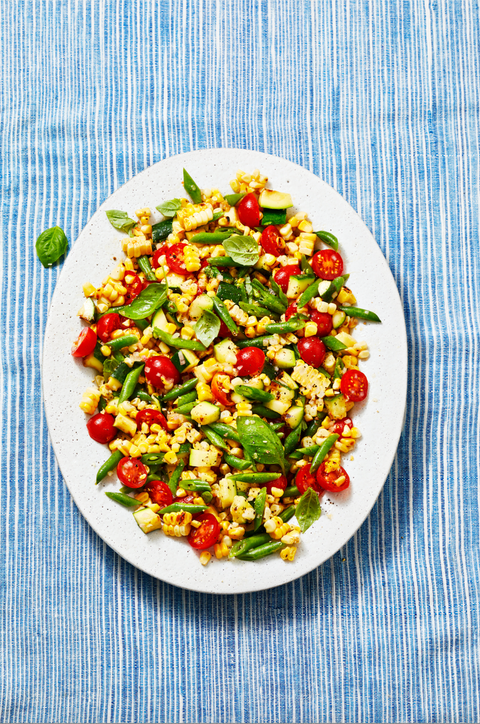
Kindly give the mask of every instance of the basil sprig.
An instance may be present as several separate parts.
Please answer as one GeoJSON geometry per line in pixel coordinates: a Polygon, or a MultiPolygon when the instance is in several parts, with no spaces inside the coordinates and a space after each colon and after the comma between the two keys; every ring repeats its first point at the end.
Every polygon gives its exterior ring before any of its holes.
{"type": "Polygon", "coordinates": [[[318,495],[309,487],[301,497],[296,507],[295,514],[302,533],[306,532],[311,525],[321,517],[321,509],[318,495]]]}
{"type": "Polygon", "coordinates": [[[167,290],[164,284],[151,283],[135,298],[131,304],[114,308],[114,311],[132,320],[141,320],[147,318],[152,314],[167,301],[167,290]]]}
{"type": "Polygon", "coordinates": [[[47,268],[56,262],[66,251],[68,247],[68,240],[63,230],[59,227],[55,226],[41,233],[36,242],[36,253],[43,266],[47,268]]]}
{"type": "Polygon", "coordinates": [[[285,471],[285,464],[283,447],[277,435],[261,418],[253,416],[242,416],[237,418],[237,431],[241,439],[244,448],[254,461],[264,464],[273,464],[280,465],[284,473],[285,471]]]}
{"type": "Polygon", "coordinates": [[[209,311],[204,311],[195,326],[195,334],[198,340],[207,348],[217,336],[220,329],[220,320],[215,314],[209,311]]]}
{"type": "Polygon", "coordinates": [[[252,266],[258,262],[259,258],[259,249],[258,244],[254,238],[249,236],[233,235],[223,241],[223,246],[228,256],[232,258],[236,262],[246,266],[252,266]]]}
{"type": "Polygon", "coordinates": [[[181,203],[180,199],[174,198],[174,199],[164,202],[155,208],[165,217],[168,218],[173,218],[176,214],[181,208],[181,203]]]}
{"type": "Polygon", "coordinates": [[[137,222],[133,219],[129,218],[127,213],[123,211],[117,210],[110,210],[105,212],[108,219],[113,227],[118,230],[123,232],[127,232],[135,226],[137,222]]]}

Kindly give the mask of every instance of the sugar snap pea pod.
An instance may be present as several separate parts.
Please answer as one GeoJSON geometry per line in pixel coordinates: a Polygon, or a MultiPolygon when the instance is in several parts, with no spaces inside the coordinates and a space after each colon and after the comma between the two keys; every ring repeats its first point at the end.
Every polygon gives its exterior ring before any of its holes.
{"type": "Polygon", "coordinates": [[[300,330],[304,328],[306,323],[304,319],[297,319],[299,320],[276,323],[271,323],[266,325],[266,332],[273,334],[282,334],[293,333],[300,330]]]}
{"type": "Polygon", "coordinates": [[[296,460],[301,459],[305,456],[309,457],[313,457],[317,451],[320,445],[314,445],[304,448],[299,448],[289,455],[290,458],[296,460]]]}
{"type": "Polygon", "coordinates": [[[289,301],[286,295],[283,291],[282,289],[274,279],[273,276],[270,280],[271,288],[282,303],[283,304],[287,306],[289,305],[289,301]]]}
{"type": "Polygon", "coordinates": [[[339,340],[338,340],[333,336],[327,336],[322,338],[324,345],[329,349],[335,352],[341,351],[348,348],[347,346],[339,340]]]}
{"type": "Polygon", "coordinates": [[[200,232],[198,233],[190,239],[190,243],[194,243],[203,244],[213,245],[222,244],[227,237],[233,233],[233,230],[224,227],[222,230],[217,230],[213,232],[200,232]]]}
{"type": "Polygon", "coordinates": [[[272,314],[271,310],[260,306],[256,304],[250,304],[246,302],[238,302],[241,309],[251,315],[259,317],[268,316],[272,314]]]}
{"type": "Polygon", "coordinates": [[[184,168],[183,170],[183,175],[184,187],[194,203],[197,204],[201,203],[202,199],[201,195],[201,191],[196,183],[184,168]]]}
{"type": "Polygon", "coordinates": [[[147,280],[152,281],[157,281],[155,274],[151,266],[150,259],[148,255],[143,255],[138,258],[137,261],[140,268],[144,273],[147,280]]]}
{"type": "Polygon", "coordinates": [[[117,352],[124,348],[132,345],[138,343],[138,337],[130,334],[126,334],[111,341],[106,344],[110,347],[112,352],[117,352]]]}
{"type": "Polygon", "coordinates": [[[155,243],[165,240],[172,232],[173,226],[173,219],[166,219],[152,226],[152,241],[155,243]]]}
{"type": "Polygon", "coordinates": [[[175,409],[175,413],[177,413],[183,415],[188,415],[197,404],[198,404],[196,400],[185,405],[182,405],[176,408],[175,409]]]}
{"type": "Polygon", "coordinates": [[[314,234],[323,242],[335,250],[338,250],[338,241],[337,237],[330,233],[325,231],[315,231],[314,234]]]}
{"type": "Polygon", "coordinates": [[[321,295],[322,301],[330,302],[335,294],[338,294],[341,288],[347,280],[349,278],[348,274],[335,278],[325,292],[321,295]]]}
{"type": "Polygon", "coordinates": [[[146,465],[150,467],[157,466],[163,464],[165,453],[146,453],[141,456],[141,461],[146,465]]]}
{"type": "Polygon", "coordinates": [[[175,496],[178,487],[182,472],[186,465],[187,460],[180,458],[177,464],[168,481],[168,485],[173,495],[175,496]]]}
{"type": "Polygon", "coordinates": [[[194,491],[200,491],[204,492],[207,491],[211,491],[211,487],[208,482],[197,479],[189,479],[187,480],[183,480],[179,481],[179,487],[185,490],[194,491]]]}
{"type": "Polygon", "coordinates": [[[122,361],[115,369],[110,376],[117,380],[123,384],[124,381],[131,368],[124,362],[122,361]]]}
{"type": "Polygon", "coordinates": [[[212,257],[208,260],[209,266],[222,267],[228,267],[241,268],[245,266],[245,265],[236,261],[230,257],[226,256],[219,257],[212,257]]]}
{"type": "Polygon", "coordinates": [[[192,390],[197,386],[198,382],[198,378],[194,378],[189,380],[178,387],[174,388],[162,396],[161,400],[164,402],[171,400],[174,400],[184,395],[192,390]]]}
{"type": "Polygon", "coordinates": [[[270,482],[277,479],[281,477],[281,473],[267,472],[258,472],[254,473],[237,473],[233,475],[229,476],[230,479],[248,483],[265,483],[270,482]]]}
{"type": "Polygon", "coordinates": [[[180,512],[189,512],[193,515],[204,512],[207,508],[206,505],[187,503],[182,503],[178,502],[174,503],[159,511],[159,515],[163,515],[167,513],[180,512]]]}
{"type": "Polygon", "coordinates": [[[215,296],[213,299],[214,308],[220,318],[225,324],[231,333],[235,335],[239,334],[239,328],[230,315],[227,308],[223,302],[219,298],[215,296]]]}
{"type": "Polygon", "coordinates": [[[144,367],[143,364],[138,367],[131,369],[126,378],[123,384],[119,397],[118,404],[121,404],[127,400],[133,395],[134,391],[144,367]]]}
{"type": "Polygon", "coordinates": [[[159,474],[158,470],[156,470],[152,472],[147,476],[146,483],[148,483],[159,479],[159,474]]]}
{"type": "Polygon", "coordinates": [[[276,411],[272,410],[261,405],[256,405],[252,407],[252,413],[268,419],[276,419],[280,416],[276,411]]]}
{"type": "MultiPolygon", "coordinates": [[[[254,522],[254,531],[258,530],[262,524],[264,511],[266,502],[267,490],[265,486],[255,499],[254,504],[255,517],[254,522]]],[[[253,537],[249,539],[252,540],[253,537]]]]}
{"type": "Polygon", "coordinates": [[[315,297],[318,293],[319,286],[322,281],[321,279],[318,279],[311,284],[310,284],[300,296],[297,301],[297,308],[300,309],[306,305],[309,301],[315,297]]]}
{"type": "Polygon", "coordinates": [[[143,390],[138,390],[136,393],[136,397],[137,397],[141,400],[146,402],[149,403],[153,402],[153,400],[152,396],[147,393],[143,390]]]}
{"type": "Polygon", "coordinates": [[[227,451],[230,449],[228,445],[222,438],[219,434],[208,425],[201,426],[201,430],[205,435],[211,444],[215,445],[217,448],[222,449],[227,451]]]}
{"type": "Polygon", "coordinates": [[[252,463],[250,460],[242,459],[232,455],[225,453],[223,457],[223,461],[229,466],[237,469],[244,470],[248,469],[252,467],[252,463]]]}
{"type": "Polygon", "coordinates": [[[281,300],[268,292],[262,284],[257,279],[252,279],[252,286],[254,293],[259,299],[262,305],[274,312],[282,314],[286,311],[287,305],[281,302],[281,300]]]}
{"type": "Polygon", "coordinates": [[[224,212],[222,211],[218,211],[220,212],[214,212],[212,219],[212,221],[215,221],[223,217],[224,216],[224,212]]]}
{"type": "Polygon", "coordinates": [[[278,517],[280,517],[281,518],[283,522],[288,522],[295,514],[296,507],[295,505],[291,505],[280,513],[278,517]]]}
{"type": "Polygon", "coordinates": [[[262,534],[253,535],[247,538],[245,538],[234,543],[230,550],[229,554],[229,558],[234,558],[241,554],[245,553],[249,550],[265,543],[269,542],[271,538],[268,533],[260,533],[262,534]]]}
{"type": "Polygon", "coordinates": [[[257,347],[264,350],[268,345],[273,343],[273,337],[270,335],[264,335],[259,337],[251,339],[247,339],[235,341],[235,344],[241,349],[248,347],[257,347]]]}
{"type": "Polygon", "coordinates": [[[192,390],[192,391],[184,395],[177,400],[178,404],[179,405],[183,406],[195,401],[198,397],[197,391],[196,390],[192,390]]]}
{"type": "Polygon", "coordinates": [[[264,402],[268,402],[274,399],[274,395],[264,390],[262,390],[245,385],[239,384],[234,387],[234,391],[249,400],[262,403],[264,402]]]}
{"type": "Polygon", "coordinates": [[[312,269],[312,268],[309,262],[305,256],[306,255],[302,255],[300,261],[300,266],[302,271],[306,271],[311,273],[312,269]]]}
{"type": "Polygon", "coordinates": [[[239,559],[247,561],[255,561],[270,555],[284,548],[286,546],[280,541],[276,541],[272,540],[260,546],[251,549],[245,553],[237,556],[239,559]]]}
{"type": "Polygon", "coordinates": [[[317,431],[320,427],[327,414],[326,412],[321,412],[316,418],[309,423],[305,431],[304,437],[313,437],[317,431]]]}
{"type": "Polygon", "coordinates": [[[104,397],[100,397],[98,404],[98,411],[101,412],[106,408],[107,404],[108,404],[106,399],[104,397]]]}
{"type": "Polygon", "coordinates": [[[274,432],[278,432],[280,430],[284,427],[285,423],[283,421],[281,422],[272,423],[271,422],[270,427],[274,432]]]}
{"type": "Polygon", "coordinates": [[[339,306],[338,309],[344,312],[349,316],[363,319],[368,321],[377,322],[381,322],[381,321],[377,314],[371,311],[362,308],[354,307],[343,306],[339,306]]]}
{"type": "Polygon", "coordinates": [[[99,469],[96,476],[96,484],[103,480],[111,470],[115,469],[119,462],[124,457],[123,453],[118,450],[112,453],[112,454],[107,460],[99,469]]]}
{"type": "Polygon", "coordinates": [[[123,493],[117,492],[105,492],[105,495],[116,502],[121,504],[128,508],[137,507],[141,505],[138,501],[123,493]]]}
{"type": "Polygon", "coordinates": [[[216,422],[218,423],[212,423],[208,426],[213,430],[219,435],[226,438],[236,442],[241,442],[240,437],[234,428],[229,425],[222,423],[216,422]]]}
{"type": "Polygon", "coordinates": [[[283,497],[295,497],[293,498],[300,496],[300,492],[295,484],[286,488],[283,493],[283,497]]]}
{"type": "Polygon", "coordinates": [[[236,206],[236,204],[247,194],[243,193],[239,193],[235,194],[228,194],[224,196],[225,200],[231,205],[229,206],[236,206]]]}
{"type": "Polygon", "coordinates": [[[295,429],[290,432],[285,441],[284,446],[285,455],[287,456],[294,451],[299,442],[302,435],[302,424],[300,423],[295,429]]]}
{"type": "Polygon", "coordinates": [[[188,349],[198,351],[205,351],[206,349],[204,345],[200,342],[195,340],[191,340],[183,339],[179,337],[174,337],[170,334],[157,328],[155,330],[155,335],[159,338],[169,346],[178,349],[188,349]]]}
{"type": "Polygon", "coordinates": [[[310,469],[310,473],[314,473],[318,469],[328,453],[335,443],[340,436],[336,434],[332,434],[327,438],[325,440],[319,447],[313,458],[310,469]]]}

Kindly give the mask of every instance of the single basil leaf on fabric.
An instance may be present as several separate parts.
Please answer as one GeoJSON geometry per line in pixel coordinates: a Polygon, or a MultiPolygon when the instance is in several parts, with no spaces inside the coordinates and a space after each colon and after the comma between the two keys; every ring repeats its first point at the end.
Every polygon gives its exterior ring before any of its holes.
{"type": "Polygon", "coordinates": [[[56,262],[65,253],[68,248],[68,240],[63,230],[59,227],[55,226],[41,233],[36,242],[36,249],[37,255],[44,267],[50,266],[56,262]]]}
{"type": "Polygon", "coordinates": [[[254,461],[264,464],[273,464],[280,465],[285,473],[285,464],[283,447],[277,435],[261,418],[253,416],[242,416],[237,418],[237,430],[244,448],[254,461]]]}
{"type": "Polygon", "coordinates": [[[195,325],[195,333],[198,340],[207,348],[217,336],[221,325],[219,318],[213,313],[205,310],[195,325]]]}
{"type": "Polygon", "coordinates": [[[151,283],[135,298],[131,304],[119,307],[115,307],[114,311],[132,320],[141,320],[147,318],[167,301],[167,290],[164,284],[151,283]]]}
{"type": "Polygon", "coordinates": [[[223,241],[223,246],[228,255],[236,262],[246,266],[251,266],[257,263],[259,259],[259,249],[258,244],[254,238],[249,236],[233,235],[223,241]]]}
{"type": "Polygon", "coordinates": [[[180,199],[174,198],[174,199],[164,202],[155,208],[165,217],[168,218],[172,218],[176,215],[177,211],[181,209],[181,203],[180,199]]]}
{"type": "Polygon", "coordinates": [[[137,222],[129,218],[127,213],[123,211],[117,210],[110,210],[105,212],[108,219],[113,227],[118,230],[123,232],[127,232],[135,226],[137,222]]]}
{"type": "Polygon", "coordinates": [[[295,514],[302,533],[303,533],[316,521],[321,517],[321,509],[318,495],[309,487],[301,497],[296,507],[295,514]]]}

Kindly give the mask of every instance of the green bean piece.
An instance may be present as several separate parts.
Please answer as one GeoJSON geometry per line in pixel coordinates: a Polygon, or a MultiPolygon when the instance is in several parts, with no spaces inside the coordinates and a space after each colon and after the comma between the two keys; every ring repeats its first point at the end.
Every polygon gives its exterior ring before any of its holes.
{"type": "Polygon", "coordinates": [[[241,442],[240,437],[236,431],[233,427],[224,423],[216,422],[217,423],[212,423],[208,426],[213,430],[219,435],[226,438],[236,442],[241,442]]]}
{"type": "Polygon", "coordinates": [[[184,395],[180,398],[178,398],[177,403],[177,404],[182,406],[187,405],[192,402],[196,401],[198,397],[197,391],[196,390],[192,390],[192,391],[184,395]]]}
{"type": "Polygon", "coordinates": [[[284,548],[286,546],[280,541],[276,541],[272,540],[260,546],[253,548],[249,550],[246,553],[236,556],[240,559],[246,561],[255,561],[270,555],[284,548]]]}
{"type": "Polygon", "coordinates": [[[197,401],[195,401],[188,403],[188,404],[177,407],[174,411],[179,414],[184,415],[188,415],[197,404],[198,404],[197,401]]]}
{"type": "Polygon", "coordinates": [[[212,221],[215,221],[223,217],[224,216],[224,212],[222,211],[218,211],[220,212],[214,212],[212,219],[212,221]]]}
{"type": "Polygon", "coordinates": [[[336,360],[333,377],[335,378],[333,379],[341,379],[342,375],[342,372],[345,366],[341,358],[339,356],[336,360]]]}
{"type": "Polygon", "coordinates": [[[143,390],[138,390],[136,393],[136,397],[140,398],[139,399],[148,403],[152,403],[154,401],[153,400],[152,396],[147,393],[143,390]]]}
{"type": "Polygon", "coordinates": [[[272,343],[273,339],[272,335],[264,335],[259,337],[251,339],[247,339],[239,340],[235,342],[238,348],[242,349],[248,347],[257,347],[263,349],[267,346],[272,343]]]}
{"type": "MultiPolygon", "coordinates": [[[[115,373],[120,366],[121,366],[125,359],[125,355],[124,355],[120,352],[116,351],[118,352],[112,352],[111,358],[115,359],[115,361],[119,363],[118,367],[116,367],[114,372],[111,373],[111,376],[115,376],[116,377],[115,373]]],[[[124,378],[128,372],[130,368],[125,363],[126,372],[125,370],[124,378]]],[[[123,383],[123,380],[119,380],[122,381],[123,383]]]]}
{"type": "Polygon", "coordinates": [[[119,405],[126,401],[130,399],[134,392],[140,376],[143,370],[144,366],[143,364],[138,367],[131,369],[126,378],[123,384],[119,397],[118,403],[119,405]]]}
{"type": "Polygon", "coordinates": [[[309,301],[315,297],[318,293],[319,286],[322,281],[321,279],[316,279],[312,284],[308,286],[305,290],[300,296],[297,301],[297,308],[300,309],[305,306],[309,301]]]}
{"type": "Polygon", "coordinates": [[[113,353],[119,351],[125,347],[128,347],[134,344],[138,343],[139,339],[134,335],[126,334],[107,343],[113,353]]]}
{"type": "Polygon", "coordinates": [[[230,257],[226,256],[219,257],[213,257],[209,258],[208,262],[210,266],[221,267],[226,267],[243,268],[245,265],[236,261],[230,257]]]}
{"type": "Polygon", "coordinates": [[[293,333],[300,330],[304,328],[306,323],[304,319],[299,319],[294,321],[292,320],[285,322],[275,323],[271,323],[266,325],[266,332],[273,334],[282,334],[293,333]]]}
{"type": "Polygon", "coordinates": [[[338,294],[341,288],[349,277],[348,274],[336,278],[332,281],[330,285],[327,289],[321,296],[322,300],[329,302],[332,300],[334,294],[338,294]]]}
{"type": "Polygon", "coordinates": [[[200,189],[196,183],[184,168],[183,171],[183,177],[184,187],[187,192],[190,196],[194,204],[200,204],[202,200],[201,193],[200,189]]]}
{"type": "Polygon", "coordinates": [[[341,351],[347,349],[347,346],[339,340],[337,340],[335,336],[327,336],[322,338],[324,345],[329,349],[335,352],[341,351]]]}
{"type": "Polygon", "coordinates": [[[284,446],[285,456],[287,456],[294,451],[299,442],[302,435],[302,424],[300,423],[295,429],[290,432],[285,441],[284,446]]]}
{"type": "MultiPolygon", "coordinates": [[[[237,284],[236,289],[240,292],[241,300],[244,303],[248,303],[248,296],[245,289],[245,283],[246,282],[242,281],[237,284]]],[[[217,296],[218,294],[218,289],[217,291],[217,296]]]]}
{"type": "Polygon", "coordinates": [[[178,502],[174,503],[159,511],[159,515],[163,515],[167,513],[180,512],[189,512],[193,515],[204,512],[207,508],[207,506],[199,504],[183,503],[178,502]]]}
{"type": "Polygon", "coordinates": [[[127,508],[138,507],[141,505],[138,501],[125,494],[118,492],[105,492],[105,495],[116,502],[121,504],[127,508]]]}
{"type": "Polygon", "coordinates": [[[309,447],[303,448],[299,448],[289,455],[290,458],[296,460],[301,459],[305,456],[309,457],[313,457],[317,451],[320,445],[314,445],[309,447]]]}
{"type": "Polygon", "coordinates": [[[325,231],[316,231],[312,233],[314,233],[321,241],[335,250],[338,250],[338,241],[337,237],[330,233],[325,231]]]}
{"type": "Polygon", "coordinates": [[[229,330],[233,335],[238,335],[240,330],[230,315],[227,308],[223,302],[219,298],[215,296],[213,299],[214,308],[220,318],[225,324],[229,330]]]}
{"type": "Polygon", "coordinates": [[[178,452],[177,451],[177,456],[184,455],[189,453],[191,449],[191,443],[187,442],[180,444],[180,448],[178,452]]]}
{"type": "Polygon", "coordinates": [[[333,434],[326,438],[325,440],[319,447],[313,458],[310,468],[310,473],[313,474],[318,469],[328,453],[335,443],[339,436],[338,434],[333,434]]]}
{"type": "Polygon", "coordinates": [[[141,456],[141,461],[146,465],[150,467],[157,466],[163,464],[165,453],[146,453],[141,456]]]}
{"type": "Polygon", "coordinates": [[[271,287],[275,294],[282,303],[288,307],[290,301],[285,294],[282,289],[274,279],[273,276],[270,280],[271,287]]]}
{"type": "Polygon", "coordinates": [[[234,391],[249,400],[262,403],[265,402],[269,402],[274,399],[274,395],[266,391],[246,385],[239,384],[234,387],[234,391]]]}
{"type": "Polygon", "coordinates": [[[198,351],[205,351],[206,349],[204,345],[199,341],[183,339],[179,337],[174,337],[170,334],[157,328],[155,330],[155,335],[159,338],[169,346],[178,349],[188,349],[198,351]]]}
{"type": "Polygon", "coordinates": [[[268,419],[276,419],[280,416],[276,411],[272,410],[261,405],[256,405],[252,407],[252,413],[268,419]]]}
{"type": "Polygon", "coordinates": [[[263,227],[271,225],[279,225],[283,226],[286,222],[286,209],[270,209],[261,207],[261,210],[263,215],[262,217],[261,224],[263,227]]]}
{"type": "Polygon", "coordinates": [[[224,196],[225,200],[231,205],[229,206],[236,206],[236,204],[247,194],[243,193],[239,193],[235,194],[228,194],[224,196]]]}
{"type": "Polygon", "coordinates": [[[342,306],[338,306],[338,309],[348,315],[348,316],[363,319],[367,321],[377,322],[381,322],[381,320],[376,313],[362,308],[354,307],[342,306]]]}
{"type": "Polygon", "coordinates": [[[283,421],[281,422],[272,423],[271,422],[270,427],[276,433],[284,427],[285,423],[283,421]]]}
{"type": "Polygon", "coordinates": [[[259,297],[261,304],[277,314],[282,314],[286,311],[287,305],[283,303],[276,297],[268,292],[262,284],[257,279],[252,280],[252,285],[255,295],[259,297]]]}
{"type": "MultiPolygon", "coordinates": [[[[259,529],[262,524],[266,501],[267,492],[267,488],[265,486],[257,496],[254,501],[254,509],[255,513],[254,526],[253,530],[256,531],[259,529]]],[[[254,538],[252,537],[250,541],[254,538]]]]}
{"type": "Polygon", "coordinates": [[[203,244],[213,245],[222,244],[224,240],[228,237],[228,234],[233,234],[233,229],[225,228],[225,227],[221,230],[217,230],[213,232],[200,232],[198,233],[190,239],[190,243],[194,243],[203,244]]]}
{"type": "Polygon", "coordinates": [[[118,450],[112,453],[112,454],[107,460],[99,469],[96,476],[96,484],[97,484],[106,477],[108,473],[116,467],[120,461],[124,457],[123,453],[118,450]]]}
{"type": "Polygon", "coordinates": [[[242,470],[248,469],[252,467],[252,463],[250,460],[242,459],[232,455],[225,453],[223,457],[224,462],[231,467],[242,470]]]}
{"type": "Polygon", "coordinates": [[[294,498],[299,496],[300,495],[300,491],[298,489],[296,485],[293,485],[288,487],[284,490],[283,497],[292,497],[294,498]]]}
{"type": "Polygon", "coordinates": [[[283,522],[287,522],[295,515],[296,505],[292,505],[282,511],[279,515],[283,522]]]}
{"type": "Polygon", "coordinates": [[[102,396],[101,396],[98,403],[98,411],[100,412],[104,410],[107,405],[108,404],[106,399],[102,396]]]}
{"type": "Polygon", "coordinates": [[[187,461],[188,460],[180,458],[178,462],[167,483],[171,491],[174,496],[176,495],[176,491],[179,485],[180,477],[181,479],[181,474],[186,465],[187,461]]]}
{"type": "Polygon", "coordinates": [[[217,432],[216,432],[208,425],[201,426],[201,430],[205,435],[211,444],[215,445],[217,448],[228,451],[230,449],[228,445],[217,432]]]}
{"type": "Polygon", "coordinates": [[[185,490],[194,491],[211,491],[211,487],[208,482],[197,479],[190,479],[186,480],[179,480],[179,487],[185,490]]]}
{"type": "Polygon", "coordinates": [[[230,479],[237,480],[241,482],[252,483],[265,483],[270,482],[277,479],[281,477],[281,473],[269,472],[258,472],[254,473],[237,473],[233,475],[229,476],[230,479]]]}
{"type": "Polygon", "coordinates": [[[173,219],[165,219],[160,222],[152,226],[152,241],[155,243],[165,240],[172,232],[173,226],[173,219]]]}
{"type": "Polygon", "coordinates": [[[198,382],[198,378],[192,378],[178,387],[174,388],[162,396],[161,400],[164,402],[171,400],[174,400],[184,395],[192,390],[197,386],[198,382]]]}
{"type": "Polygon", "coordinates": [[[320,427],[327,414],[326,412],[321,412],[316,418],[309,423],[305,431],[305,437],[313,437],[317,431],[320,427]]]}
{"type": "Polygon", "coordinates": [[[151,265],[149,256],[143,255],[138,258],[137,261],[141,270],[143,271],[147,280],[152,281],[157,281],[157,279],[151,265]]]}
{"type": "Polygon", "coordinates": [[[255,304],[250,304],[246,302],[238,302],[241,309],[250,315],[253,315],[259,317],[268,316],[275,313],[268,309],[255,304]]]}
{"type": "Polygon", "coordinates": [[[158,470],[155,469],[154,471],[150,472],[148,476],[147,475],[146,483],[149,483],[153,481],[159,480],[159,474],[158,470]]]}
{"type": "Polygon", "coordinates": [[[300,260],[300,264],[301,270],[310,273],[312,272],[312,268],[309,262],[305,256],[306,255],[302,255],[300,260]]]}
{"type": "Polygon", "coordinates": [[[249,550],[265,543],[269,542],[271,538],[268,533],[262,533],[264,534],[253,535],[247,538],[245,538],[234,543],[230,550],[229,554],[229,558],[234,558],[240,555],[245,553],[249,550]]]}

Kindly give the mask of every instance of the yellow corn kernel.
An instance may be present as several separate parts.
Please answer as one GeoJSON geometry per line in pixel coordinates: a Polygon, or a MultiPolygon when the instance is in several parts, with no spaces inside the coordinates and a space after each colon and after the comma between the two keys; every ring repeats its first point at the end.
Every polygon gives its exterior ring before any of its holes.
{"type": "Polygon", "coordinates": [[[315,234],[302,232],[298,238],[299,249],[298,250],[300,254],[304,254],[306,256],[312,256],[316,239],[317,238],[315,234]]]}
{"type": "Polygon", "coordinates": [[[287,546],[286,548],[282,549],[280,553],[280,557],[285,561],[293,562],[297,549],[295,546],[287,546]]]}
{"type": "Polygon", "coordinates": [[[225,542],[221,540],[221,542],[214,545],[214,549],[215,555],[217,559],[220,559],[229,555],[229,549],[225,542]]]}
{"type": "Polygon", "coordinates": [[[127,254],[128,257],[133,258],[137,258],[143,255],[152,255],[152,239],[147,240],[143,233],[135,238],[131,237],[125,237],[122,241],[122,251],[127,254]]]}
{"type": "Polygon", "coordinates": [[[312,223],[306,220],[302,220],[299,224],[298,226],[299,230],[303,232],[311,233],[313,232],[313,228],[312,223]]]}
{"type": "Polygon", "coordinates": [[[188,536],[191,529],[192,514],[186,510],[181,512],[173,513],[166,513],[163,517],[163,531],[168,536],[177,537],[188,536]]]}
{"type": "Polygon", "coordinates": [[[180,334],[182,339],[188,339],[186,340],[192,339],[193,335],[194,337],[194,332],[193,328],[187,325],[182,328],[180,334]]]}
{"type": "Polygon", "coordinates": [[[89,388],[82,394],[82,399],[80,404],[80,408],[86,413],[92,415],[97,407],[101,396],[99,391],[94,388],[89,388]]]}
{"type": "Polygon", "coordinates": [[[336,470],[340,467],[341,457],[339,449],[334,449],[330,451],[327,457],[324,461],[324,468],[327,473],[336,470]]]}
{"type": "Polygon", "coordinates": [[[87,282],[87,283],[83,285],[83,292],[85,296],[86,297],[90,297],[94,295],[97,290],[96,289],[90,282],[87,282]]]}
{"type": "Polygon", "coordinates": [[[100,349],[101,353],[106,357],[110,356],[111,354],[111,350],[109,346],[107,345],[102,345],[100,349]]]}
{"type": "Polygon", "coordinates": [[[134,420],[121,414],[118,414],[115,419],[114,426],[126,433],[132,436],[136,433],[137,426],[134,420]]]}
{"type": "Polygon", "coordinates": [[[239,540],[243,539],[245,532],[245,528],[242,526],[238,526],[238,525],[232,528],[229,528],[228,533],[231,539],[235,540],[239,540]]]}
{"type": "Polygon", "coordinates": [[[284,523],[281,518],[277,516],[274,516],[265,522],[265,529],[274,540],[279,540],[291,530],[289,523],[284,523]]]}
{"type": "Polygon", "coordinates": [[[209,386],[209,385],[203,382],[199,382],[196,387],[199,402],[206,401],[213,401],[214,399],[213,395],[209,386]]]}
{"type": "Polygon", "coordinates": [[[352,355],[345,355],[341,358],[344,363],[346,368],[350,369],[358,367],[358,358],[352,355]]]}
{"type": "Polygon", "coordinates": [[[198,271],[201,266],[199,251],[194,245],[187,244],[184,248],[184,261],[187,271],[191,272],[198,271]]]}
{"type": "Polygon", "coordinates": [[[307,337],[311,337],[316,335],[318,330],[317,324],[313,322],[307,322],[304,329],[304,336],[307,337]]]}
{"type": "Polygon", "coordinates": [[[141,492],[133,496],[137,501],[143,505],[144,505],[151,502],[150,499],[149,494],[146,492],[141,492]]]}
{"type": "Polygon", "coordinates": [[[236,404],[236,407],[237,415],[242,416],[246,416],[251,414],[252,409],[252,405],[248,402],[241,402],[236,404]]]}
{"type": "Polygon", "coordinates": [[[163,268],[162,267],[158,267],[154,272],[156,277],[159,281],[163,280],[165,276],[165,272],[163,268]]]}
{"type": "Polygon", "coordinates": [[[165,454],[164,461],[168,464],[175,464],[177,461],[177,456],[175,452],[171,451],[165,454]]]}
{"type": "Polygon", "coordinates": [[[352,291],[347,287],[342,287],[339,292],[336,300],[339,304],[343,304],[347,303],[348,304],[355,305],[357,301],[352,291]]]}
{"type": "Polygon", "coordinates": [[[199,559],[202,566],[206,566],[210,561],[212,557],[211,553],[207,551],[203,551],[200,555],[199,559]]]}

